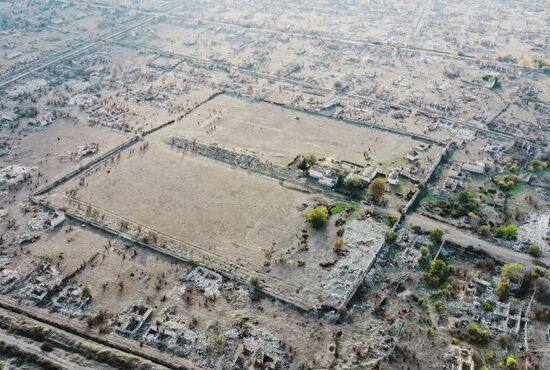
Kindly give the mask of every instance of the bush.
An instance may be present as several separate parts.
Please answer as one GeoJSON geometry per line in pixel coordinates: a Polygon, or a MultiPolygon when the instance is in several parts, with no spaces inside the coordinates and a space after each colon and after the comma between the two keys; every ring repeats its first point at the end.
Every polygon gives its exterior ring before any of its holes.
{"type": "Polygon", "coordinates": [[[362,190],[367,186],[360,176],[353,176],[347,181],[346,186],[351,192],[356,193],[362,190]]]}
{"type": "Polygon", "coordinates": [[[40,348],[44,351],[47,352],[51,352],[53,350],[53,346],[52,343],[46,340],[42,343],[40,348]]]}
{"type": "Polygon", "coordinates": [[[430,269],[424,275],[425,279],[427,283],[433,286],[438,286],[444,283],[448,278],[454,270],[454,265],[448,264],[444,261],[440,259],[436,259],[431,262],[430,269]]]}
{"type": "Polygon", "coordinates": [[[439,312],[442,312],[443,308],[443,302],[439,300],[438,300],[436,301],[435,301],[433,305],[435,309],[439,312]]]}
{"type": "Polygon", "coordinates": [[[395,224],[399,219],[397,216],[393,215],[388,215],[387,218],[386,222],[389,227],[393,227],[395,224]]]}
{"type": "Polygon", "coordinates": [[[318,208],[314,208],[308,213],[307,217],[307,221],[312,227],[317,228],[322,228],[326,223],[328,219],[328,211],[326,207],[316,207],[318,208]]]}
{"type": "Polygon", "coordinates": [[[486,301],[482,304],[482,308],[484,312],[491,312],[495,309],[494,308],[491,302],[487,301],[486,301]]]}
{"type": "Polygon", "coordinates": [[[508,278],[504,277],[502,278],[501,278],[497,284],[496,288],[496,292],[499,299],[503,301],[507,300],[510,293],[511,286],[510,285],[510,281],[508,278]]]}
{"type": "Polygon", "coordinates": [[[474,324],[469,324],[466,328],[468,338],[472,343],[479,344],[484,344],[488,343],[489,339],[489,334],[487,330],[485,330],[481,329],[478,325],[474,324]]]}
{"type": "Polygon", "coordinates": [[[517,236],[518,231],[518,227],[515,225],[505,225],[507,226],[502,226],[495,229],[493,233],[495,237],[499,238],[508,239],[515,239],[517,236]]]}
{"type": "Polygon", "coordinates": [[[528,248],[528,252],[531,256],[536,257],[540,257],[542,256],[542,252],[539,246],[535,244],[530,244],[528,248]]]}
{"type": "Polygon", "coordinates": [[[344,249],[344,244],[343,239],[339,238],[340,239],[335,240],[333,246],[333,248],[334,252],[339,253],[341,253],[344,249]]]}
{"type": "Polygon", "coordinates": [[[309,156],[305,156],[299,164],[297,168],[303,171],[306,171],[315,164],[317,160],[315,156],[313,155],[307,155],[309,156]]]}
{"type": "Polygon", "coordinates": [[[86,299],[89,298],[91,299],[92,297],[91,288],[89,286],[85,286],[82,291],[81,296],[86,299]]]}
{"type": "Polygon", "coordinates": [[[398,235],[397,233],[393,232],[386,232],[384,238],[385,236],[385,242],[389,244],[393,244],[397,241],[398,235]]]}
{"type": "Polygon", "coordinates": [[[520,263],[508,263],[503,266],[501,270],[501,277],[510,279],[511,282],[519,283],[524,278],[525,274],[525,267],[520,263]]]}
{"type": "Polygon", "coordinates": [[[508,357],[507,357],[504,364],[506,369],[517,369],[518,367],[518,361],[514,357],[510,356],[508,357]]]}
{"type": "Polygon", "coordinates": [[[480,226],[477,231],[480,236],[485,237],[489,237],[491,234],[491,230],[490,226],[486,225],[482,226],[480,226]]]}
{"type": "Polygon", "coordinates": [[[412,227],[411,225],[411,228],[415,234],[422,234],[422,230],[421,226],[417,225],[413,225],[412,227]]]}
{"type": "Polygon", "coordinates": [[[436,229],[431,230],[430,235],[430,240],[435,244],[441,244],[441,243],[443,239],[444,232],[441,230],[436,228],[436,229]]]}
{"type": "Polygon", "coordinates": [[[258,288],[260,285],[260,281],[259,277],[255,276],[252,276],[249,280],[250,283],[253,287],[258,288]]]}
{"type": "Polygon", "coordinates": [[[424,256],[428,255],[429,251],[430,250],[426,247],[421,247],[420,250],[420,254],[421,252],[422,256],[424,256]]]}

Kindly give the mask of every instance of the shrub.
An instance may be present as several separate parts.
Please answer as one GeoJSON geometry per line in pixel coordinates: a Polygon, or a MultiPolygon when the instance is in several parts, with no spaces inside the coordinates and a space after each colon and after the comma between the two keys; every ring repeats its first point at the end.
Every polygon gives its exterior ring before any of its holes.
{"type": "Polygon", "coordinates": [[[428,327],[426,330],[426,334],[429,336],[433,336],[434,334],[434,329],[432,327],[428,327]]]}
{"type": "Polygon", "coordinates": [[[505,301],[508,297],[510,293],[510,281],[508,278],[502,277],[497,284],[496,289],[497,296],[498,296],[500,300],[505,301]]]}
{"type": "Polygon", "coordinates": [[[515,225],[505,225],[507,226],[502,226],[495,229],[493,233],[495,237],[499,238],[508,239],[513,239],[517,237],[518,229],[519,228],[515,225]]]}
{"type": "Polygon", "coordinates": [[[258,288],[260,285],[260,281],[259,277],[255,276],[251,276],[249,280],[250,283],[253,287],[258,288]]]}
{"type": "Polygon", "coordinates": [[[386,222],[389,227],[393,227],[395,224],[399,219],[397,216],[393,215],[388,215],[387,218],[386,222]]]}
{"type": "Polygon", "coordinates": [[[510,356],[506,358],[505,363],[505,368],[508,369],[517,369],[518,367],[518,361],[514,357],[510,356]]]}
{"type": "Polygon", "coordinates": [[[493,362],[496,358],[496,356],[494,352],[490,351],[488,352],[486,352],[484,356],[486,361],[491,362],[493,362]]]}
{"type": "Polygon", "coordinates": [[[436,259],[431,262],[430,269],[424,275],[425,279],[427,283],[433,286],[438,286],[444,283],[454,270],[454,265],[448,264],[444,261],[440,259],[436,259]]]}
{"type": "Polygon", "coordinates": [[[88,298],[92,298],[91,288],[89,286],[85,286],[82,291],[81,296],[86,299],[88,298]]]}
{"type": "Polygon", "coordinates": [[[307,221],[312,227],[317,228],[322,228],[326,223],[328,219],[328,211],[326,207],[316,207],[318,208],[314,208],[308,213],[307,217],[307,221]]]}
{"type": "Polygon", "coordinates": [[[421,234],[422,232],[422,230],[421,226],[417,225],[413,225],[412,227],[411,225],[411,228],[415,234],[421,234]]]}
{"type": "Polygon", "coordinates": [[[489,334],[487,330],[485,330],[481,329],[478,325],[474,324],[469,324],[466,328],[468,339],[473,343],[480,344],[484,344],[488,343],[489,339],[489,334]]]}
{"type": "Polygon", "coordinates": [[[491,234],[491,230],[490,226],[486,225],[482,226],[480,226],[477,231],[480,236],[485,237],[489,237],[491,234]]]}
{"type": "Polygon", "coordinates": [[[420,250],[420,254],[421,252],[422,256],[426,256],[429,252],[429,249],[426,247],[421,247],[420,250]]]}
{"type": "Polygon", "coordinates": [[[299,267],[304,267],[306,263],[305,262],[304,260],[298,260],[297,263],[299,267]]]}
{"type": "Polygon", "coordinates": [[[491,302],[487,301],[486,301],[482,304],[482,308],[484,312],[491,312],[495,309],[494,308],[491,302]]]}
{"type": "Polygon", "coordinates": [[[365,184],[365,183],[360,176],[353,176],[347,181],[346,186],[351,192],[358,192],[364,189],[366,185],[365,184]]]}
{"type": "Polygon", "coordinates": [[[542,252],[540,247],[538,245],[534,244],[530,244],[528,248],[528,252],[531,256],[536,257],[540,257],[542,256],[542,252]]]}
{"type": "Polygon", "coordinates": [[[343,239],[339,238],[340,239],[335,240],[333,246],[333,248],[334,252],[339,253],[341,253],[344,249],[344,244],[343,239]]]}
{"type": "Polygon", "coordinates": [[[385,238],[385,242],[389,244],[393,244],[397,241],[398,235],[397,233],[393,232],[386,232],[384,236],[385,238]]]}
{"type": "Polygon", "coordinates": [[[443,302],[439,300],[438,300],[436,301],[435,301],[433,305],[435,309],[439,312],[441,312],[443,309],[443,302]]]}
{"type": "Polygon", "coordinates": [[[520,263],[508,263],[503,266],[501,270],[501,277],[510,279],[510,281],[518,283],[519,282],[524,278],[525,274],[525,267],[520,263]]]}
{"type": "Polygon", "coordinates": [[[436,229],[431,230],[430,235],[430,240],[435,244],[439,244],[442,242],[444,233],[443,232],[442,230],[436,228],[436,229]]]}
{"type": "Polygon", "coordinates": [[[44,351],[47,352],[51,352],[53,350],[53,346],[52,343],[46,340],[42,343],[40,348],[44,351]]]}

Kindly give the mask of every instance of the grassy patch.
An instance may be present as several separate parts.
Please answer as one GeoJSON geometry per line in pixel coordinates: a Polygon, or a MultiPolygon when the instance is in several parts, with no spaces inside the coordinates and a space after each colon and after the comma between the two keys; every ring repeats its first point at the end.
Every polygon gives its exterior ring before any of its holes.
{"type": "Polygon", "coordinates": [[[507,191],[508,196],[513,197],[518,194],[521,190],[523,186],[523,183],[519,182],[517,182],[512,188],[507,191]]]}
{"type": "Polygon", "coordinates": [[[359,215],[360,211],[360,207],[357,205],[352,204],[338,203],[332,208],[331,209],[331,214],[335,215],[340,213],[347,209],[351,208],[352,210],[351,214],[347,217],[349,218],[356,217],[359,215]]]}

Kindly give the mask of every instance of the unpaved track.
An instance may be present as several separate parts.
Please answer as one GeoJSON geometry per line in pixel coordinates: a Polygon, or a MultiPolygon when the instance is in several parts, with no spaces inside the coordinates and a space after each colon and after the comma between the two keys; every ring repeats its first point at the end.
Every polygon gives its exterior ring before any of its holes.
{"type": "Polygon", "coordinates": [[[413,214],[407,215],[405,221],[410,224],[420,226],[424,229],[430,230],[436,228],[441,229],[445,234],[445,238],[450,241],[465,247],[470,246],[484,251],[496,259],[506,263],[511,262],[519,262],[527,266],[532,266],[536,260],[550,266],[550,257],[544,257],[536,259],[527,254],[521,253],[495,244],[483,239],[468,231],[457,228],[445,223],[424,216],[414,212],[413,214]]]}
{"type": "Polygon", "coordinates": [[[44,309],[19,303],[14,299],[0,295],[0,309],[13,312],[19,314],[23,314],[32,319],[41,323],[69,333],[90,341],[118,350],[132,356],[140,357],[169,369],[186,370],[199,370],[200,368],[196,366],[188,360],[172,356],[161,352],[151,347],[147,346],[140,347],[138,342],[121,337],[115,334],[100,335],[93,332],[88,327],[85,322],[69,318],[63,315],[50,312],[44,309]]]}

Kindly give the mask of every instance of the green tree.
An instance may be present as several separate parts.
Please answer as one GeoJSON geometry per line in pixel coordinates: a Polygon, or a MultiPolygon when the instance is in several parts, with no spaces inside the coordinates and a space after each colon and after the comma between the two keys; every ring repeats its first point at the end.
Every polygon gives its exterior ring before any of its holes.
{"type": "Polygon", "coordinates": [[[510,285],[510,281],[507,277],[502,277],[498,282],[496,288],[496,292],[500,300],[504,301],[507,300],[510,293],[511,286],[510,285]]]}
{"type": "Polygon", "coordinates": [[[388,215],[386,221],[386,222],[389,227],[393,227],[393,225],[400,219],[397,216],[393,215],[388,215]]]}
{"type": "Polygon", "coordinates": [[[494,309],[493,304],[491,302],[487,301],[485,301],[482,306],[483,311],[486,312],[492,312],[494,309]]]}
{"type": "Polygon", "coordinates": [[[441,230],[437,228],[430,231],[430,240],[436,245],[441,244],[441,243],[443,239],[444,232],[441,230]]]}
{"type": "Polygon", "coordinates": [[[508,263],[503,266],[501,270],[501,277],[510,279],[511,282],[519,283],[524,277],[525,275],[525,266],[520,263],[508,263]]]}
{"type": "Polygon", "coordinates": [[[374,180],[369,184],[368,188],[368,192],[371,197],[376,201],[378,202],[382,200],[384,196],[386,189],[385,182],[383,179],[379,178],[374,180]]]}
{"type": "Polygon", "coordinates": [[[398,235],[397,233],[393,232],[386,232],[384,236],[385,238],[385,242],[389,244],[393,244],[397,241],[398,235]]]}
{"type": "Polygon", "coordinates": [[[454,265],[448,264],[444,261],[440,259],[436,259],[431,262],[429,270],[424,275],[425,279],[427,283],[433,286],[438,286],[444,283],[448,278],[454,271],[454,265]]]}
{"type": "Polygon", "coordinates": [[[365,182],[358,176],[353,176],[347,181],[346,186],[352,193],[357,193],[365,189],[365,182]]]}
{"type": "Polygon", "coordinates": [[[328,219],[328,211],[326,207],[317,207],[313,209],[308,213],[307,217],[307,221],[312,227],[317,228],[322,228],[326,223],[328,219]]]}
{"type": "Polygon", "coordinates": [[[489,339],[489,334],[487,330],[485,330],[481,329],[478,325],[474,324],[469,324],[466,328],[467,333],[469,341],[473,343],[480,344],[484,344],[488,343],[489,339]]]}

